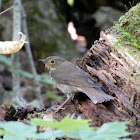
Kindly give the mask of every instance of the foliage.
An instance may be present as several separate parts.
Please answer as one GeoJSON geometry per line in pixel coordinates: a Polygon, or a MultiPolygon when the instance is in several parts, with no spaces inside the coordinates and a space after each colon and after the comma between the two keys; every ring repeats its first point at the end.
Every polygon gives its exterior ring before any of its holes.
{"type": "MultiPolygon", "coordinates": [[[[47,84],[51,84],[52,86],[53,83],[51,79],[50,80],[50,76],[49,76],[45,74],[46,75],[37,75],[37,77],[39,81],[47,84]]],[[[0,55],[0,62],[1,62],[9,66],[11,66],[11,61],[5,56],[4,55],[0,55]]],[[[33,79],[33,74],[30,73],[22,70],[19,70],[20,74],[25,77],[31,79],[33,79]]]]}
{"type": "Polygon", "coordinates": [[[73,6],[74,2],[74,0],[67,0],[67,3],[71,6],[73,6]]]}
{"type": "Polygon", "coordinates": [[[27,138],[30,139],[32,138],[37,139],[47,139],[51,138],[55,136],[60,137],[58,136],[62,133],[59,130],[54,132],[47,132],[47,131],[43,133],[37,133],[37,127],[34,125],[28,125],[21,122],[3,122],[5,123],[0,123],[0,127],[2,128],[0,132],[2,136],[3,134],[4,136],[2,140],[26,140],[27,138]]]}
{"type": "MultiPolygon", "coordinates": [[[[67,137],[76,139],[89,140],[119,140],[119,138],[125,137],[129,135],[131,135],[132,134],[126,131],[128,122],[117,122],[107,123],[103,124],[100,128],[90,127],[91,123],[88,122],[91,120],[84,120],[79,117],[76,119],[70,118],[69,114],[68,116],[64,117],[61,121],[55,121],[57,120],[51,121],[47,121],[39,119],[33,119],[31,124],[30,125],[20,122],[1,122],[0,124],[1,130],[0,128],[0,133],[3,137],[3,140],[24,140],[33,138],[38,139],[46,139],[53,138],[58,137],[56,138],[67,137]],[[37,126],[44,126],[48,128],[52,128],[54,129],[50,129],[41,133],[37,133],[37,126]]],[[[127,140],[129,139],[124,139],[127,140]]]]}
{"type": "Polygon", "coordinates": [[[88,139],[89,140],[102,140],[106,139],[115,140],[119,139],[120,137],[124,137],[130,135],[131,133],[125,131],[127,127],[127,123],[125,122],[117,122],[107,123],[103,124],[100,128],[90,127],[91,124],[88,122],[91,120],[84,120],[79,117],[76,119],[72,119],[69,115],[65,117],[59,122],[57,121],[52,122],[43,120],[36,119],[32,120],[34,124],[38,125],[36,126],[40,126],[40,125],[48,127],[48,126],[54,129],[58,129],[63,131],[65,135],[66,136],[72,138],[78,138],[84,140],[88,139]],[[92,131],[96,129],[98,130],[94,131],[92,131]]]}
{"type": "Polygon", "coordinates": [[[67,132],[71,132],[76,129],[77,130],[82,128],[80,127],[86,127],[86,129],[88,125],[89,127],[89,120],[84,120],[80,118],[74,119],[70,118],[70,117],[68,114],[67,116],[63,118],[60,122],[55,120],[55,122],[45,121],[47,120],[35,119],[31,121],[36,125],[41,126],[39,125],[50,127],[54,129],[60,129],[67,132]]]}
{"type": "Polygon", "coordinates": [[[9,66],[11,66],[11,62],[6,56],[2,55],[0,55],[0,62],[1,62],[9,66]]]}
{"type": "Polygon", "coordinates": [[[54,99],[63,99],[63,97],[59,95],[55,94],[53,94],[55,93],[49,90],[46,91],[47,98],[54,99]]]}

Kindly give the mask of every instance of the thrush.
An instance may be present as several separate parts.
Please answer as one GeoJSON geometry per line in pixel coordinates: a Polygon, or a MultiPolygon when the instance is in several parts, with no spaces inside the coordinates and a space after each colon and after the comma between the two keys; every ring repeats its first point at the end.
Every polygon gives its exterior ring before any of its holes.
{"type": "Polygon", "coordinates": [[[62,107],[69,99],[73,98],[75,93],[81,92],[86,94],[94,104],[99,103],[100,103],[114,99],[113,97],[105,93],[98,84],[94,83],[88,75],[81,69],[65,59],[61,57],[57,56],[51,56],[44,59],[39,59],[39,61],[42,61],[45,65],[45,69],[46,67],[49,71],[49,73],[53,81],[56,85],[58,89],[62,91],[63,93],[67,95],[67,98],[63,103],[57,110],[57,111],[62,108],[62,107]]]}

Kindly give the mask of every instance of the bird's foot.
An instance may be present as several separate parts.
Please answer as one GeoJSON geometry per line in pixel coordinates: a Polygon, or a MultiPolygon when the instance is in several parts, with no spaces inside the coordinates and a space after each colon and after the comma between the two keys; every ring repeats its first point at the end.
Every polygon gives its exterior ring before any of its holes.
{"type": "Polygon", "coordinates": [[[57,112],[61,109],[65,109],[66,108],[62,108],[71,98],[71,96],[67,98],[59,107],[54,110],[56,110],[55,113],[57,112]]]}
{"type": "Polygon", "coordinates": [[[65,110],[65,108],[60,106],[56,108],[53,108],[54,112],[56,113],[60,111],[61,110],[65,110]]]}

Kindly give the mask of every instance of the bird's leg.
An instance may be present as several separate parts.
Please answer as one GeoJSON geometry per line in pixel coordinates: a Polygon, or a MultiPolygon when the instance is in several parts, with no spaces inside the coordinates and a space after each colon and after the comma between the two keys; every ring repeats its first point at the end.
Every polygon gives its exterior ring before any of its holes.
{"type": "Polygon", "coordinates": [[[55,113],[59,111],[61,109],[62,109],[63,106],[71,99],[73,99],[74,95],[75,94],[67,94],[67,99],[56,109],[55,113]]]}

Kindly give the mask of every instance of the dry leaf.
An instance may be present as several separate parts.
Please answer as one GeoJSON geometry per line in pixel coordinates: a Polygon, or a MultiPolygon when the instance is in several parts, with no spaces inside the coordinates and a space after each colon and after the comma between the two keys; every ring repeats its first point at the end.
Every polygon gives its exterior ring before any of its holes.
{"type": "Polygon", "coordinates": [[[17,52],[23,47],[24,43],[26,43],[25,39],[26,41],[26,35],[24,35],[24,34],[20,32],[20,33],[22,36],[20,40],[21,41],[7,41],[1,42],[0,40],[0,54],[12,54],[17,52]]]}

